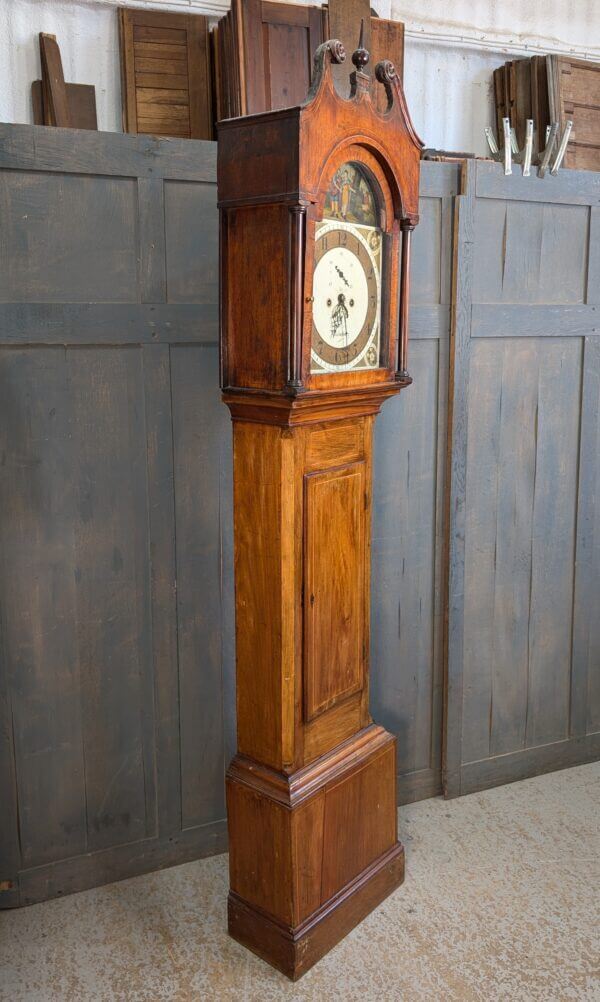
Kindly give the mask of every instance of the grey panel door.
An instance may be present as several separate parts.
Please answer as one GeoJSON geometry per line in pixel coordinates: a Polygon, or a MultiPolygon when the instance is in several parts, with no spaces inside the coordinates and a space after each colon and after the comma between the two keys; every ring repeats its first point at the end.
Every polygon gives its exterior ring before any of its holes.
{"type": "Polygon", "coordinates": [[[229,488],[229,421],[218,392],[217,225],[214,145],[15,126],[0,126],[0,607],[2,638],[0,680],[0,903],[24,903],[226,848],[223,783],[224,762],[222,537],[230,534],[229,488]]]}
{"type": "Polygon", "coordinates": [[[398,736],[399,797],[401,804],[441,793],[444,565],[443,522],[447,436],[447,401],[451,284],[453,205],[459,181],[458,165],[425,162],[421,164],[420,222],[415,231],[412,257],[409,368],[414,384],[384,406],[376,422],[374,457],[374,505],[372,545],[372,630],[371,703],[374,718],[398,736]]]}
{"type": "Polygon", "coordinates": [[[465,190],[458,199],[456,302],[453,348],[452,453],[449,538],[450,548],[446,781],[448,794],[458,794],[600,756],[600,439],[599,430],[600,174],[566,171],[550,178],[505,177],[499,164],[469,163],[465,190]]]}
{"type": "MultiPolygon", "coordinates": [[[[0,125],[0,568],[0,907],[23,904],[226,849],[223,772],[235,746],[230,422],[218,390],[216,144],[0,125]]],[[[376,436],[377,488],[374,524],[374,593],[373,712],[399,735],[400,794],[408,800],[439,790],[441,687],[441,494],[443,490],[451,213],[458,169],[431,163],[423,168],[422,223],[415,236],[411,361],[415,384],[381,413],[376,436]]]]}

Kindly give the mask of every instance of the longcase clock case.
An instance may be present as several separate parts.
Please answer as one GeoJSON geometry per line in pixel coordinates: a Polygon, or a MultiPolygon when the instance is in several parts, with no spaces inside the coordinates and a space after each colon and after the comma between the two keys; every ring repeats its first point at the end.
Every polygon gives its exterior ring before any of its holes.
{"type": "Polygon", "coordinates": [[[345,58],[341,44],[328,41],[317,50],[312,88],[301,107],[225,121],[219,127],[218,174],[221,237],[221,328],[223,396],[233,419],[237,693],[237,753],[228,770],[227,793],[230,850],[229,928],[232,935],[290,977],[299,977],[404,879],[404,853],[397,838],[395,739],[370,718],[368,692],[372,425],[383,401],[411,382],[406,367],[410,231],[417,222],[420,142],[412,127],[399,81],[390,62],[379,63],[375,73],[387,95],[387,111],[377,111],[363,67],[369,55],[358,48],[350,100],[340,99],[332,85],[330,63],[345,58]],[[378,224],[384,241],[380,356],[369,369],[311,372],[314,242],[332,179],[344,164],[354,164],[376,192],[378,224]]]}

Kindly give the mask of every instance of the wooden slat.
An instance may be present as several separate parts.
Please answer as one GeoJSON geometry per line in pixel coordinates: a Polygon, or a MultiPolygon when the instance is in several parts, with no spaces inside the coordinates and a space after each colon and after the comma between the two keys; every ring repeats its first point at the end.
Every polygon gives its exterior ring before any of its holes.
{"type": "Polygon", "coordinates": [[[144,74],[163,75],[167,76],[174,75],[184,75],[187,71],[187,59],[181,60],[164,59],[153,57],[146,57],[140,58],[135,56],[135,70],[136,74],[144,74]]]}
{"type": "Polygon", "coordinates": [[[466,764],[462,772],[462,793],[466,794],[520,780],[525,776],[529,777],[594,761],[600,757],[600,736],[595,734],[566,741],[562,741],[493,758],[466,764]]]}
{"type": "Polygon", "coordinates": [[[40,32],[39,37],[43,77],[43,84],[48,96],[48,102],[54,123],[58,127],[70,127],[69,107],[60,53],[55,36],[40,32]]]}
{"type": "Polygon", "coordinates": [[[131,12],[124,8],[120,8],[118,12],[121,86],[122,118],[122,126],[124,131],[137,132],[137,122],[135,92],[136,85],[135,70],[134,40],[131,19],[131,12]]]}
{"type": "Polygon", "coordinates": [[[419,301],[411,305],[409,365],[418,393],[406,392],[385,405],[375,427],[375,455],[372,556],[372,644],[371,699],[376,717],[398,734],[398,798],[404,804],[441,792],[441,742],[445,568],[443,552],[443,520],[446,470],[450,276],[440,275],[452,255],[451,199],[444,194],[448,177],[458,178],[458,170],[437,163],[431,173],[425,164],[429,193],[420,199],[421,221],[412,257],[412,287],[419,301]],[[411,664],[410,672],[401,671],[403,664],[411,664]],[[407,435],[398,435],[398,428],[406,428],[407,435]],[[405,512],[399,523],[397,511],[405,512]]]}
{"type": "Polygon", "coordinates": [[[146,88],[138,87],[136,94],[137,108],[143,110],[145,105],[164,105],[175,106],[180,105],[185,107],[189,107],[189,95],[187,90],[183,89],[155,88],[146,88]]]}
{"type": "MultiPolygon", "coordinates": [[[[177,43],[185,45],[187,41],[186,36],[186,28],[168,28],[169,21],[166,20],[157,27],[152,27],[147,25],[139,24],[140,17],[138,14],[137,22],[133,29],[133,34],[134,42],[177,43]]],[[[175,15],[167,14],[167,18],[175,17],[175,19],[181,15],[175,15]]],[[[154,14],[153,18],[160,17],[160,15],[154,14]]]]}
{"type": "Polygon", "coordinates": [[[111,848],[38,867],[21,873],[19,903],[27,905],[94,887],[121,879],[227,851],[227,820],[222,819],[203,826],[196,827],[163,837],[111,848]]]}
{"type": "Polygon", "coordinates": [[[243,59],[242,65],[245,84],[243,106],[243,114],[250,114],[257,113],[268,110],[268,98],[265,78],[263,74],[255,69],[265,66],[265,61],[263,36],[262,0],[247,0],[241,7],[243,59]]]}
{"type": "MultiPolygon", "coordinates": [[[[77,621],[76,577],[77,564],[73,559],[73,522],[76,481],[71,443],[70,391],[63,349],[0,351],[0,369],[5,419],[0,430],[4,459],[4,474],[0,479],[0,497],[3,515],[0,525],[0,551],[2,558],[0,597],[3,613],[2,672],[10,693],[11,719],[9,731],[18,780],[20,870],[75,856],[87,852],[86,777],[83,758],[84,724],[80,697],[81,671],[73,625],[77,621]]],[[[11,793],[9,787],[7,801],[10,810],[11,793]]]]}
{"type": "Polygon", "coordinates": [[[410,306],[409,323],[409,340],[438,340],[448,335],[450,324],[450,308],[446,306],[427,306],[414,304],[410,306]]]}
{"type": "Polygon", "coordinates": [[[571,103],[585,103],[589,105],[600,106],[600,65],[596,63],[566,60],[561,63],[561,96],[564,102],[571,103]]]}
{"type": "Polygon", "coordinates": [[[553,63],[555,99],[558,119],[562,130],[568,118],[573,121],[573,129],[564,162],[566,167],[600,170],[600,139],[598,129],[600,122],[600,64],[582,61],[572,60],[567,57],[549,57],[553,63]]]}
{"type": "MultiPolygon", "coordinates": [[[[94,85],[85,85],[65,83],[67,100],[69,111],[69,123],[71,128],[84,129],[97,129],[97,117],[96,110],[95,89],[94,85]]],[[[54,119],[46,105],[43,82],[39,80],[32,82],[33,123],[37,125],[55,125],[54,119]]]]}
{"type": "MultiPolygon", "coordinates": [[[[135,72],[135,87],[138,89],[154,88],[162,90],[173,90],[179,93],[181,91],[187,94],[188,79],[187,74],[181,74],[173,73],[169,75],[162,73],[157,73],[135,72]]],[[[187,99],[189,103],[189,94],[187,99]]]]}
{"type": "Polygon", "coordinates": [[[448,427],[449,466],[446,505],[446,543],[448,550],[448,600],[446,638],[445,744],[443,754],[443,783],[446,796],[455,796],[461,793],[463,690],[465,562],[465,501],[467,454],[468,401],[471,310],[474,246],[474,210],[475,162],[466,162],[464,176],[466,193],[457,197],[454,235],[455,286],[453,292],[449,390],[448,427]],[[460,253],[460,268],[456,264],[460,253]]]}
{"type": "Polygon", "coordinates": [[[47,345],[94,344],[102,345],[156,343],[184,343],[189,342],[216,343],[218,339],[218,310],[215,303],[182,303],[141,305],[134,304],[58,303],[0,303],[0,345],[24,345],[38,343],[47,345]]]}
{"type": "Polygon", "coordinates": [[[177,589],[178,644],[182,802],[182,827],[201,825],[224,815],[224,776],[221,671],[221,620],[218,582],[220,573],[219,530],[219,461],[220,441],[229,431],[228,413],[219,406],[217,347],[182,347],[171,350],[171,382],[173,390],[173,422],[177,589]]]}
{"type": "Polygon", "coordinates": [[[208,17],[190,17],[188,32],[188,61],[190,69],[189,92],[190,114],[190,132],[191,138],[202,138],[209,139],[213,136],[209,33],[208,28],[208,17]]]}
{"type": "Polygon", "coordinates": [[[30,171],[45,171],[63,174],[93,174],[97,169],[101,175],[124,177],[161,177],[184,178],[194,181],[216,181],[216,144],[201,141],[190,144],[116,134],[94,134],[90,132],[0,124],[0,168],[20,170],[25,177],[30,171]]]}
{"type": "MultiPolygon", "coordinates": [[[[453,163],[444,163],[420,161],[420,197],[432,197],[455,196],[459,191],[461,170],[460,165],[453,163]]],[[[414,234],[416,238],[418,228],[414,234]]]]}
{"type": "MultiPolygon", "coordinates": [[[[495,540],[496,512],[499,480],[501,400],[503,345],[493,343],[480,362],[477,379],[469,387],[469,414],[475,414],[478,422],[487,432],[481,439],[472,434],[468,438],[466,459],[472,503],[478,503],[477,515],[470,518],[468,535],[464,545],[464,566],[472,568],[472,573],[464,576],[464,606],[469,609],[478,628],[470,631],[463,645],[463,682],[462,711],[468,724],[452,741],[461,743],[461,760],[468,761],[488,758],[490,751],[490,706],[492,687],[494,639],[494,588],[496,557],[495,540]]],[[[466,498],[460,502],[466,507],[466,498]]],[[[470,348],[475,354],[476,345],[470,348]]]]}
{"type": "Polygon", "coordinates": [[[154,41],[134,41],[134,53],[136,58],[155,58],[173,61],[183,61],[187,63],[187,47],[184,39],[180,42],[171,44],[167,43],[158,43],[154,41]]]}
{"type": "Polygon", "coordinates": [[[545,202],[587,205],[600,205],[600,174],[586,171],[562,171],[557,178],[551,177],[538,178],[537,176],[523,177],[518,171],[509,177],[504,176],[502,165],[490,162],[481,162],[477,175],[477,197],[545,202]]]}
{"type": "Polygon", "coordinates": [[[582,342],[557,338],[551,344],[543,343],[540,361],[537,414],[534,426],[536,433],[536,467],[531,548],[532,569],[530,598],[527,721],[525,743],[529,747],[551,744],[569,736],[572,631],[578,461],[581,406],[582,342]]]}
{"type": "MultiPolygon", "coordinates": [[[[600,337],[585,337],[583,348],[583,366],[577,504],[577,536],[575,560],[575,570],[570,729],[572,735],[580,737],[600,730],[600,683],[597,666],[600,662],[600,618],[596,613],[594,596],[600,593],[600,467],[598,460],[600,449],[600,337]]],[[[593,208],[590,217],[590,249],[587,274],[587,302],[600,304],[600,209],[593,208]]]]}
{"type": "Polygon", "coordinates": [[[585,343],[582,414],[582,424],[577,535],[574,636],[573,641],[572,727],[575,734],[600,732],[600,682],[598,670],[600,655],[600,624],[595,600],[600,588],[600,473],[597,457],[600,453],[600,415],[598,404],[600,393],[600,338],[588,338],[585,343]]]}
{"type": "Polygon", "coordinates": [[[441,780],[441,752],[440,729],[442,660],[436,646],[435,547],[436,543],[438,415],[437,411],[439,350],[436,341],[412,342],[408,360],[418,393],[406,392],[387,404],[377,421],[375,437],[372,557],[372,647],[371,700],[374,717],[398,735],[398,777],[405,777],[404,796],[410,794],[409,776],[417,783],[424,772],[441,780]],[[411,429],[410,436],[398,435],[398,428],[411,429]],[[403,671],[400,666],[410,664],[410,671],[403,671]]]}
{"type": "Polygon", "coordinates": [[[177,125],[170,119],[159,119],[139,118],[138,123],[139,131],[150,135],[163,136],[171,136],[177,138],[189,138],[190,134],[189,125],[186,123],[181,123],[177,125]]]}
{"type": "Polygon", "coordinates": [[[158,834],[164,836],[179,829],[181,821],[181,781],[179,735],[179,703],[178,682],[175,531],[173,451],[171,407],[170,350],[166,344],[143,350],[144,392],[148,481],[148,521],[152,615],[152,657],[155,685],[156,719],[157,796],[158,834]]]}
{"type": "Polygon", "coordinates": [[[138,104],[138,124],[150,124],[154,123],[169,127],[169,122],[173,122],[176,130],[186,128],[189,133],[190,110],[187,104],[166,103],[164,101],[157,104],[151,103],[138,104]]]}
{"type": "Polygon", "coordinates": [[[164,182],[160,179],[138,179],[139,238],[140,256],[140,297],[142,303],[157,303],[166,301],[165,223],[164,212],[164,182]]]}
{"type": "Polygon", "coordinates": [[[76,592],[75,632],[81,675],[82,724],[85,761],[88,848],[94,850],[156,835],[155,747],[148,554],[145,516],[147,511],[145,445],[142,371],[140,354],[115,348],[67,351],[67,370],[71,396],[73,467],[82,474],[74,499],[73,525],[76,592]]]}
{"type": "MultiPolygon", "coordinates": [[[[400,80],[403,81],[404,55],[404,24],[394,20],[389,20],[374,17],[370,18],[371,30],[370,70],[373,75],[376,64],[385,59],[389,60],[393,63],[400,80]]],[[[373,79],[372,95],[379,110],[385,112],[387,105],[387,97],[384,87],[373,79]]]]}
{"type": "Polygon", "coordinates": [[[18,874],[21,862],[18,820],[18,797],[14,748],[12,737],[13,719],[12,701],[8,681],[8,673],[0,670],[0,790],[2,790],[3,809],[0,815],[0,881],[3,888],[0,892],[0,909],[15,907],[19,902],[19,878],[18,874]]]}
{"type": "Polygon", "coordinates": [[[216,182],[216,143],[201,141],[190,143],[164,140],[152,137],[111,134],[107,142],[107,134],[21,125],[0,124],[0,169],[55,171],[65,174],[86,174],[115,175],[119,177],[165,177],[195,181],[216,182]]]}
{"type": "Polygon", "coordinates": [[[520,338],[557,337],[582,337],[600,333],[600,305],[549,306],[486,305],[475,303],[473,307],[471,336],[475,338],[500,338],[508,336],[520,338]]]}
{"type": "Polygon", "coordinates": [[[166,213],[166,258],[168,299],[171,304],[185,303],[189,309],[192,303],[204,304],[206,316],[212,318],[218,316],[218,233],[215,191],[211,186],[180,183],[174,184],[166,183],[164,190],[166,213]]]}
{"type": "Polygon", "coordinates": [[[364,23],[364,47],[370,52],[372,51],[371,36],[371,10],[368,0],[328,0],[329,37],[339,39],[344,46],[347,54],[345,62],[331,67],[332,75],[336,89],[341,96],[348,97],[350,90],[350,74],[354,69],[350,57],[358,45],[361,19],[364,23]]]}

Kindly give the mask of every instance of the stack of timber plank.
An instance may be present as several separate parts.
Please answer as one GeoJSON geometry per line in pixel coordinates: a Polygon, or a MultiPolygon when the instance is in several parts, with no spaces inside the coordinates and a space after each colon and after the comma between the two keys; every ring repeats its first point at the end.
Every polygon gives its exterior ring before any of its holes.
{"type": "Polygon", "coordinates": [[[526,119],[534,119],[534,157],[545,145],[546,127],[555,121],[559,123],[559,134],[563,133],[567,120],[573,120],[573,129],[564,160],[564,167],[583,169],[600,170],[600,64],[552,55],[509,61],[494,71],[494,89],[497,135],[502,138],[502,117],[508,117],[515,131],[520,148],[524,145],[526,119]]]}

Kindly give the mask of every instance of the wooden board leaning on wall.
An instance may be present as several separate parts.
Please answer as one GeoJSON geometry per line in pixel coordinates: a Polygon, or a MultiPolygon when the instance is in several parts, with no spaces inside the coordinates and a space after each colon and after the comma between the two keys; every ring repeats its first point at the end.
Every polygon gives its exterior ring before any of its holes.
{"type": "Polygon", "coordinates": [[[549,106],[551,119],[559,122],[559,131],[563,130],[567,120],[573,120],[573,129],[565,157],[565,166],[579,169],[600,170],[600,64],[571,59],[567,57],[549,56],[547,60],[549,106]]]}
{"type": "MultiPolygon", "coordinates": [[[[292,106],[303,102],[309,89],[314,51],[329,35],[328,12],[326,7],[275,2],[268,0],[233,0],[231,9],[211,32],[214,61],[215,116],[217,120],[292,106]]],[[[379,60],[386,58],[393,62],[401,80],[403,75],[404,25],[399,22],[371,17],[371,71],[379,60]]],[[[375,91],[379,108],[384,110],[385,96],[379,86],[375,91]]]]}
{"type": "Polygon", "coordinates": [[[123,129],[127,132],[186,138],[213,139],[213,133],[208,18],[204,16],[121,8],[119,12],[123,129]]]}
{"type": "MultiPolygon", "coordinates": [[[[123,131],[174,137],[214,139],[214,124],[221,119],[297,105],[304,101],[310,87],[313,53],[329,33],[327,7],[259,0],[233,0],[232,8],[209,33],[207,16],[119,9],[123,131]]],[[[404,49],[404,27],[403,23],[371,17],[371,69],[380,59],[391,59],[402,80],[404,49]]],[[[380,87],[373,89],[379,110],[385,110],[385,94],[380,87]]]]}
{"type": "Polygon", "coordinates": [[[502,137],[502,117],[508,117],[516,131],[519,147],[524,145],[526,119],[534,119],[534,156],[545,144],[546,126],[555,121],[559,123],[559,136],[563,133],[567,120],[573,120],[573,128],[565,156],[564,166],[570,168],[600,170],[600,64],[553,55],[509,61],[494,71],[494,86],[497,136],[502,137]]]}
{"type": "Polygon", "coordinates": [[[34,124],[70,128],[97,130],[97,122],[95,90],[94,85],[69,83],[65,82],[60,51],[55,35],[39,32],[40,59],[42,70],[42,80],[32,81],[32,104],[34,124]]]}

